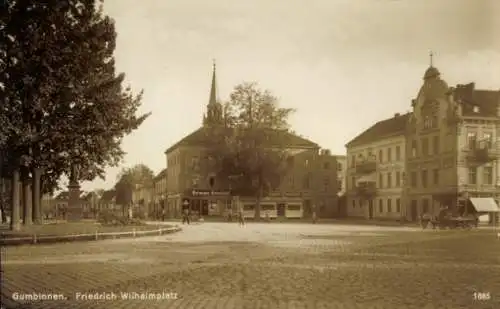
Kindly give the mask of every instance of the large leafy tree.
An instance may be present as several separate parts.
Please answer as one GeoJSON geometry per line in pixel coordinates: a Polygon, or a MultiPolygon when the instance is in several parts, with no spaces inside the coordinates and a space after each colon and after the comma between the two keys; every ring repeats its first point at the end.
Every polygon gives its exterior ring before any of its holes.
{"type": "Polygon", "coordinates": [[[121,171],[118,177],[117,183],[115,184],[116,196],[116,203],[123,206],[124,208],[132,203],[132,193],[134,189],[138,186],[144,186],[151,187],[153,184],[154,173],[149,167],[144,164],[138,164],[130,168],[126,168],[121,171]]]}
{"type": "Polygon", "coordinates": [[[40,203],[40,188],[47,192],[54,191],[60,177],[64,174],[79,178],[73,180],[91,180],[98,176],[103,178],[105,167],[119,163],[124,154],[120,146],[123,137],[133,131],[147,118],[148,114],[137,115],[142,95],[134,96],[129,88],[123,88],[124,74],[116,74],[113,54],[115,47],[116,34],[113,21],[102,13],[102,7],[94,0],[51,0],[42,2],[23,0],[12,0],[2,9],[0,17],[0,99],[2,106],[0,121],[8,123],[5,129],[0,130],[0,143],[3,135],[4,175],[11,176],[20,168],[29,170],[26,177],[33,176],[34,194],[33,203],[40,203]],[[74,166],[78,166],[78,173],[71,173],[74,166]]]}
{"type": "Polygon", "coordinates": [[[216,172],[218,178],[228,180],[235,195],[255,196],[257,201],[255,218],[260,219],[260,200],[279,186],[288,168],[287,164],[289,139],[289,126],[288,119],[294,109],[279,107],[277,98],[268,91],[259,89],[257,83],[244,83],[236,86],[230,95],[230,99],[224,106],[224,124],[211,126],[207,130],[210,141],[208,152],[212,160],[212,167],[216,172]]]}

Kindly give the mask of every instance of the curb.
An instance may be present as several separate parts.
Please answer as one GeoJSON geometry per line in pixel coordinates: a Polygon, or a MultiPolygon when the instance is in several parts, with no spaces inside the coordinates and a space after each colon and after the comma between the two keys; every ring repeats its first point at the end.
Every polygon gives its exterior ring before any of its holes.
{"type": "Polygon", "coordinates": [[[183,229],[178,226],[172,226],[174,227],[162,228],[154,230],[122,232],[99,233],[96,231],[95,233],[51,236],[38,236],[35,234],[31,235],[33,236],[9,238],[1,237],[0,242],[0,246],[9,246],[28,245],[45,244],[60,243],[82,241],[94,241],[110,239],[131,238],[151,236],[160,236],[165,234],[169,234],[181,231],[183,229]]]}

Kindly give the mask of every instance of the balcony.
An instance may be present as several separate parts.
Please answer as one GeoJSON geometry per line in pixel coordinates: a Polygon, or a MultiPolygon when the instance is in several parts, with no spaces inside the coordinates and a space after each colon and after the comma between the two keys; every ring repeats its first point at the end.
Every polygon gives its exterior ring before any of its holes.
{"type": "Polygon", "coordinates": [[[370,160],[365,160],[361,162],[357,163],[355,168],[356,170],[356,174],[369,174],[375,172],[377,168],[377,162],[374,160],[368,159],[370,160]]]}
{"type": "Polygon", "coordinates": [[[498,143],[494,143],[476,142],[473,147],[468,146],[465,150],[467,159],[468,162],[478,164],[482,164],[490,162],[495,160],[500,157],[499,147],[498,143]]]}
{"type": "Polygon", "coordinates": [[[369,181],[371,182],[359,182],[356,187],[356,192],[359,196],[366,197],[373,197],[377,192],[376,184],[377,183],[369,181]]]}

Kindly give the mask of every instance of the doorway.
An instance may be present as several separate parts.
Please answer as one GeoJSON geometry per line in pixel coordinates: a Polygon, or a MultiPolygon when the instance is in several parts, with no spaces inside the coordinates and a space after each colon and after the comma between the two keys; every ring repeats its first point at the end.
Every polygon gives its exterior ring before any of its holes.
{"type": "Polygon", "coordinates": [[[418,213],[418,204],[417,200],[412,200],[411,203],[411,221],[417,221],[418,213]]]}
{"type": "Polygon", "coordinates": [[[202,204],[198,206],[200,207],[199,212],[202,216],[208,216],[209,212],[209,201],[207,200],[202,200],[202,204]]]}
{"type": "Polygon", "coordinates": [[[368,209],[369,215],[369,219],[373,219],[373,201],[371,198],[368,202],[368,209]]]}
{"type": "Polygon", "coordinates": [[[285,207],[286,207],[284,203],[279,203],[277,206],[277,215],[278,217],[282,217],[285,216],[285,207]]]}

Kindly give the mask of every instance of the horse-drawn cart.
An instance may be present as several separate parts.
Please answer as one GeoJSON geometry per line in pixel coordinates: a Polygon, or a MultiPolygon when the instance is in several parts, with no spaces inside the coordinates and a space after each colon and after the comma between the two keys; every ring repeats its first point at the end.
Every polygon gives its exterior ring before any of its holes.
{"type": "Polygon", "coordinates": [[[433,229],[439,228],[440,229],[454,229],[458,228],[469,229],[473,227],[478,227],[478,220],[477,216],[472,215],[466,216],[455,215],[446,209],[442,209],[438,216],[433,216],[426,214],[422,215],[421,222],[422,228],[425,229],[430,225],[431,225],[433,229]]]}

